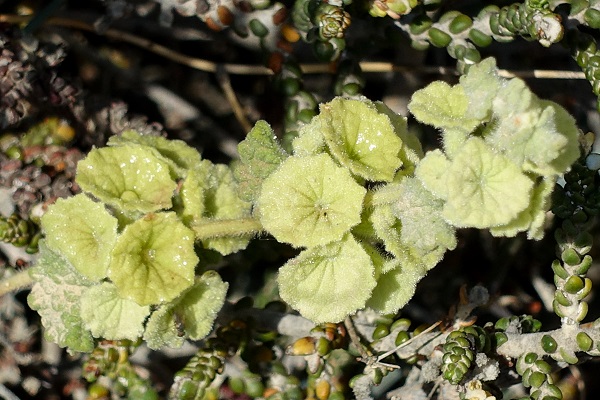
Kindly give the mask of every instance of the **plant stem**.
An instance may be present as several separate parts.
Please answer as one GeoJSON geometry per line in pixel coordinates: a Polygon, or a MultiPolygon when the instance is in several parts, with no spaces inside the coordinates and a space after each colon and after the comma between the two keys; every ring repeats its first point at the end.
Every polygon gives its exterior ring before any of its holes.
{"type": "Polygon", "coordinates": [[[0,281],[0,296],[3,296],[5,294],[19,290],[31,285],[33,282],[28,270],[22,270],[11,276],[7,278],[0,281]]]}
{"type": "Polygon", "coordinates": [[[203,221],[192,226],[192,227],[198,240],[218,237],[237,236],[251,234],[256,234],[262,231],[262,226],[258,220],[254,218],[243,218],[238,219],[203,221]]]}

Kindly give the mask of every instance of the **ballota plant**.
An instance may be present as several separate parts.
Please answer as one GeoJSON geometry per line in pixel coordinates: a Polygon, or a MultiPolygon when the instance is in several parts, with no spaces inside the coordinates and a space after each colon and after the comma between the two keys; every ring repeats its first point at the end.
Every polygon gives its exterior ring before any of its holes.
{"type": "MultiPolygon", "coordinates": [[[[595,325],[582,326],[592,282],[585,275],[592,262],[588,254],[593,239],[585,227],[598,208],[597,172],[598,156],[591,152],[590,138],[579,131],[573,118],[559,104],[536,97],[519,78],[500,78],[493,58],[474,64],[454,87],[439,80],[414,93],[407,107],[416,120],[440,131],[442,148],[424,152],[418,138],[409,129],[406,120],[379,101],[339,97],[320,105],[318,114],[302,127],[286,152],[267,122],[259,120],[238,147],[240,159],[229,165],[211,163],[184,142],[129,130],[110,138],[106,147],[95,148],[78,164],[76,180],[83,193],[56,201],[41,217],[44,238],[40,243],[40,259],[29,271],[33,284],[27,303],[40,314],[46,338],[73,352],[92,352],[85,369],[91,382],[109,370],[115,376],[137,376],[124,360],[141,341],[156,350],[206,338],[206,344],[175,377],[170,398],[203,399],[229,357],[243,346],[246,322],[234,319],[211,334],[214,322],[225,304],[228,285],[203,257],[208,249],[226,255],[244,250],[254,237],[271,237],[298,250],[280,269],[276,277],[280,298],[314,326],[309,335],[293,342],[288,354],[307,357],[315,399],[344,398],[344,388],[329,381],[334,375],[328,362],[349,336],[365,368],[350,381],[353,398],[371,398],[371,387],[397,366],[391,355],[411,364],[420,360],[421,383],[444,378],[467,399],[502,398],[494,384],[505,361],[511,359],[532,399],[562,399],[561,391],[553,382],[551,362],[576,364],[579,352],[599,356],[600,334],[595,325]],[[523,231],[531,241],[543,238],[552,207],[555,215],[565,221],[556,233],[561,255],[553,264],[556,288],[553,307],[563,323],[560,329],[541,333],[539,321],[527,316],[506,318],[481,327],[467,323],[472,309],[487,302],[486,289],[475,287],[456,309],[455,324],[436,331],[436,325],[409,332],[410,320],[396,318],[366,330],[352,324],[372,312],[389,319],[409,302],[419,281],[441,261],[447,251],[457,248],[457,228],[487,229],[494,236],[514,237],[523,231]],[[366,351],[358,335],[372,342],[366,351]]],[[[268,397],[257,375],[231,375],[229,385],[255,397],[268,397]]],[[[299,381],[279,385],[279,398],[302,398],[299,381]]],[[[131,383],[128,396],[157,396],[151,387],[135,392],[131,383]]]]}

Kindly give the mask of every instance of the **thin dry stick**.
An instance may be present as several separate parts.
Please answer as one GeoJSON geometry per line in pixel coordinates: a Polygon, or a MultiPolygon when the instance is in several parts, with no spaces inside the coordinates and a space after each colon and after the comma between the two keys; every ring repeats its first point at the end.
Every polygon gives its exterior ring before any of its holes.
{"type": "Polygon", "coordinates": [[[363,360],[367,360],[373,356],[368,353],[363,346],[359,337],[356,331],[352,320],[350,316],[347,316],[344,321],[344,324],[352,342],[359,352],[363,360]]]}
{"type": "MultiPolygon", "coordinates": [[[[73,28],[96,33],[112,39],[133,44],[142,48],[188,67],[206,72],[216,73],[220,66],[229,74],[236,75],[274,75],[273,71],[265,66],[241,64],[218,64],[207,60],[188,56],[146,39],[121,30],[111,28],[101,33],[97,32],[93,25],[82,21],[66,18],[49,18],[45,24],[73,28]]],[[[362,72],[367,73],[398,72],[406,72],[426,74],[459,75],[458,71],[454,68],[429,66],[400,66],[385,62],[378,62],[364,61],[359,63],[362,72]]],[[[540,79],[573,79],[582,80],[586,79],[584,72],[560,70],[538,70],[516,71],[502,69],[498,70],[499,76],[508,77],[533,78],[540,79]]],[[[319,64],[301,64],[300,68],[304,74],[330,74],[336,72],[329,64],[321,63],[319,64]]],[[[0,14],[0,22],[15,24],[21,24],[29,21],[32,16],[22,16],[10,14],[0,14]]]]}
{"type": "Polygon", "coordinates": [[[401,348],[406,346],[411,343],[415,340],[422,335],[431,331],[441,324],[441,321],[438,321],[432,325],[424,330],[418,335],[414,336],[406,341],[402,343],[395,348],[389,351],[378,356],[377,361],[378,362],[379,362],[397,351],[401,348]]]}
{"type": "Polygon", "coordinates": [[[246,133],[252,129],[252,126],[248,120],[238,99],[232,87],[231,82],[229,78],[229,74],[225,70],[225,69],[220,66],[217,69],[216,76],[217,80],[227,99],[232,108],[234,114],[236,118],[246,133]]]}

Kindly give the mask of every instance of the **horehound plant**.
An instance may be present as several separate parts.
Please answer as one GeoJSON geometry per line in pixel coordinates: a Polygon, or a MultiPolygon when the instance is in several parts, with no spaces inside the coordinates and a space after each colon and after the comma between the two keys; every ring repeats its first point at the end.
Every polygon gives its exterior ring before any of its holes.
{"type": "Polygon", "coordinates": [[[280,268],[276,279],[280,298],[298,312],[296,338],[285,357],[307,357],[309,378],[305,390],[316,399],[341,398],[350,394],[339,379],[349,359],[347,351],[357,352],[364,369],[350,382],[355,398],[370,398],[372,387],[400,365],[413,365],[402,389],[421,393],[427,382],[437,382],[436,387],[452,386],[464,399],[501,397],[494,383],[512,358],[532,398],[562,398],[551,374],[554,363],[576,363],[581,352],[596,357],[599,335],[593,324],[582,326],[592,282],[584,276],[591,264],[589,231],[598,208],[597,162],[571,117],[559,104],[537,98],[520,79],[499,78],[493,58],[474,64],[455,86],[437,81],[414,93],[408,107],[416,120],[439,129],[443,148],[424,152],[417,137],[408,128],[406,119],[394,113],[384,103],[339,97],[320,105],[320,112],[299,130],[289,152],[282,149],[268,123],[260,120],[238,146],[240,160],[229,165],[213,164],[185,143],[129,130],[110,138],[107,147],[95,148],[78,164],[76,181],[83,193],[55,202],[40,219],[44,237],[36,266],[14,277],[22,285],[33,282],[28,304],[41,315],[46,338],[73,352],[92,352],[87,379],[94,383],[100,375],[121,383],[112,390],[132,395],[133,387],[151,397],[157,395],[128,363],[128,354],[141,342],[156,350],[206,338],[204,347],[176,377],[169,397],[185,399],[210,396],[226,377],[232,386],[255,397],[299,398],[304,392],[266,344],[285,334],[285,326],[272,322],[291,319],[280,306],[256,311],[241,302],[233,308],[225,302],[228,285],[204,258],[208,249],[226,255],[243,251],[253,237],[267,235],[298,250],[280,268]],[[487,293],[482,287],[464,296],[447,322],[409,330],[410,320],[393,317],[413,297],[418,282],[457,245],[456,229],[476,228],[500,237],[513,237],[523,231],[531,241],[543,238],[552,203],[554,216],[565,220],[556,231],[560,258],[552,264],[557,288],[553,307],[563,323],[560,329],[542,333],[539,322],[528,316],[508,318],[482,326],[473,325],[472,309],[487,302],[487,293]],[[250,365],[267,350],[269,366],[262,376],[239,372],[240,363],[250,365]],[[214,337],[210,336],[216,318],[224,319],[214,337]],[[242,357],[228,367],[228,359],[242,357]]]}

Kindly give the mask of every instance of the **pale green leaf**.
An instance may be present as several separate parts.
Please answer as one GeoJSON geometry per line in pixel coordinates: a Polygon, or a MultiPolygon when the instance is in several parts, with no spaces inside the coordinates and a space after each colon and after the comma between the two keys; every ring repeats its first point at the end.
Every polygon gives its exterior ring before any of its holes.
{"type": "Polygon", "coordinates": [[[338,162],[350,169],[352,173],[371,181],[391,181],[396,171],[402,164],[399,154],[402,147],[402,142],[400,138],[395,132],[394,127],[387,115],[379,112],[373,103],[367,100],[360,100],[346,99],[338,97],[330,102],[320,106],[320,121],[321,131],[332,155],[338,162]]]}
{"type": "Polygon", "coordinates": [[[577,137],[578,131],[573,118],[561,107],[549,101],[538,101],[539,107],[532,107],[527,111],[506,116],[496,122],[491,130],[486,134],[485,139],[491,146],[508,157],[517,165],[528,171],[541,175],[561,174],[578,158],[579,154],[577,137]]]}
{"type": "Polygon", "coordinates": [[[121,297],[130,299],[141,305],[147,305],[170,301],[193,284],[195,267],[199,260],[194,251],[194,232],[181,223],[175,213],[152,213],[127,226],[118,238],[112,253],[112,259],[108,272],[109,278],[115,283],[121,297]]]}
{"type": "Polygon", "coordinates": [[[177,185],[171,178],[168,165],[154,155],[153,151],[144,146],[136,145],[125,145],[116,147],[108,147],[92,150],[85,159],[79,162],[77,172],[77,182],[82,189],[103,201],[116,207],[129,211],[151,212],[172,207],[171,198],[177,185]]]}
{"type": "Polygon", "coordinates": [[[499,90],[505,80],[498,76],[495,59],[490,57],[475,64],[470,67],[466,75],[461,76],[460,81],[460,86],[463,87],[465,93],[468,98],[468,114],[473,118],[482,121],[489,121],[491,114],[493,101],[499,90]]]}
{"type": "Polygon", "coordinates": [[[91,334],[85,325],[80,315],[80,297],[94,284],[81,275],[70,265],[68,261],[46,247],[42,242],[40,246],[40,257],[30,273],[34,283],[27,300],[30,307],[39,313],[44,327],[44,335],[46,339],[57,344],[61,347],[68,347],[70,352],[91,352],[94,348],[94,342],[91,334]]]}
{"type": "Polygon", "coordinates": [[[276,139],[274,132],[267,122],[262,120],[257,122],[243,141],[238,144],[238,152],[240,156],[241,162],[234,170],[235,176],[239,184],[238,191],[242,199],[250,202],[255,200],[259,193],[262,181],[275,170],[284,159],[288,156],[276,139]]]}
{"type": "Polygon", "coordinates": [[[186,339],[183,323],[181,317],[175,313],[174,307],[171,302],[161,306],[151,314],[146,324],[146,329],[144,333],[143,338],[149,348],[155,350],[159,350],[163,347],[178,348],[182,346],[186,339]]]}
{"type": "Polygon", "coordinates": [[[164,346],[173,347],[180,347],[185,339],[200,340],[210,333],[216,317],[224,303],[228,284],[222,281],[217,272],[213,271],[207,271],[200,277],[196,278],[195,284],[184,292],[181,296],[172,302],[162,306],[151,315],[146,326],[144,338],[150,348],[157,350],[164,346]]]}
{"type": "Polygon", "coordinates": [[[511,115],[521,113],[526,111],[539,100],[536,97],[522,80],[517,78],[514,78],[507,81],[502,85],[492,103],[493,113],[495,117],[502,119],[511,116],[511,115]]]}
{"type": "Polygon", "coordinates": [[[289,243],[297,247],[323,245],[340,239],[354,226],[360,222],[363,200],[366,190],[355,182],[347,169],[337,166],[327,153],[313,156],[299,157],[290,157],[283,162],[277,171],[270,175],[263,184],[258,203],[258,212],[262,226],[279,241],[289,243]]]}
{"type": "Polygon", "coordinates": [[[134,144],[147,146],[157,150],[169,164],[176,176],[180,177],[184,177],[187,171],[196,167],[201,162],[201,157],[198,151],[181,140],[169,139],[161,136],[147,135],[142,135],[133,130],[128,130],[119,135],[110,136],[108,144],[112,146],[134,144]]]}
{"type": "Polygon", "coordinates": [[[367,303],[367,306],[383,314],[393,314],[406,305],[410,299],[414,296],[417,284],[425,275],[425,273],[420,265],[401,264],[400,266],[382,274],[379,278],[371,297],[367,303]]]}
{"type": "Polygon", "coordinates": [[[194,168],[189,170],[185,178],[182,183],[179,191],[180,211],[181,220],[188,226],[201,219],[205,211],[205,194],[206,190],[209,185],[209,175],[214,165],[209,160],[203,160],[194,168]]]}
{"type": "Polygon", "coordinates": [[[494,236],[500,236],[513,237],[520,232],[527,231],[527,237],[531,240],[539,240],[543,238],[544,234],[544,226],[548,219],[547,213],[551,206],[551,195],[555,187],[556,177],[545,177],[535,184],[533,189],[529,207],[523,211],[519,213],[515,219],[511,220],[508,224],[491,228],[490,231],[494,236]]]}
{"type": "Polygon", "coordinates": [[[347,316],[364,307],[376,284],[374,267],[369,256],[362,247],[351,235],[347,235],[343,240],[305,250],[296,257],[290,260],[281,268],[277,279],[281,298],[301,313],[305,317],[316,323],[339,322],[347,316]]]}
{"type": "Polygon", "coordinates": [[[400,239],[405,246],[416,249],[420,257],[426,258],[429,253],[443,254],[446,250],[453,250],[456,246],[455,229],[443,220],[441,213],[444,203],[424,188],[419,180],[415,178],[406,178],[396,185],[389,187],[396,192],[397,198],[391,205],[393,214],[401,223],[400,239]]]}
{"type": "Polygon", "coordinates": [[[423,89],[416,91],[413,95],[408,105],[410,112],[421,122],[443,130],[458,130],[468,133],[472,132],[482,121],[469,114],[469,99],[465,93],[463,87],[459,85],[451,86],[443,81],[435,81],[423,89]]]}
{"type": "Polygon", "coordinates": [[[110,340],[117,340],[124,339],[135,340],[142,335],[144,328],[144,322],[146,318],[150,313],[150,306],[141,306],[133,301],[121,298],[114,284],[108,282],[104,282],[89,289],[81,298],[81,316],[86,326],[92,333],[94,337],[110,340]]]}
{"type": "Polygon", "coordinates": [[[387,116],[390,120],[396,134],[402,140],[402,146],[399,155],[402,163],[400,172],[404,175],[408,175],[413,173],[416,166],[424,155],[420,141],[415,134],[409,131],[408,128],[406,118],[396,113],[385,104],[382,102],[374,102],[375,106],[379,112],[387,116]]]}
{"type": "Polygon", "coordinates": [[[204,338],[211,332],[214,321],[218,313],[224,304],[225,298],[227,292],[228,284],[224,282],[216,271],[207,271],[201,277],[197,278],[195,284],[190,288],[184,292],[176,302],[175,311],[180,317],[185,330],[186,335],[193,340],[199,340],[204,338]]]}
{"type": "Polygon", "coordinates": [[[305,124],[300,127],[298,136],[292,141],[293,154],[296,156],[306,156],[319,154],[327,151],[327,146],[322,132],[324,128],[322,126],[323,117],[317,115],[307,124],[305,124]]]}
{"type": "MultiPolygon", "coordinates": [[[[222,164],[215,164],[210,170],[204,193],[204,212],[202,217],[213,220],[217,220],[246,218],[250,216],[252,204],[241,199],[238,194],[237,188],[237,184],[229,167],[222,164]]],[[[241,236],[223,237],[206,239],[202,240],[204,247],[215,250],[224,255],[230,254],[246,248],[252,236],[246,235],[241,236]]]]}
{"type": "Polygon", "coordinates": [[[530,198],[533,182],[519,168],[503,155],[494,153],[481,138],[471,138],[467,142],[460,153],[456,155],[445,175],[448,189],[448,195],[443,212],[445,219],[456,227],[464,227],[487,228],[506,224],[529,206],[530,198]]]}
{"type": "Polygon", "coordinates": [[[64,256],[76,270],[88,279],[96,281],[104,278],[110,261],[110,253],[117,238],[117,219],[110,215],[102,203],[96,203],[82,193],[67,199],[58,199],[55,204],[51,205],[41,219],[42,227],[45,233],[47,246],[64,256]]]}
{"type": "Polygon", "coordinates": [[[446,178],[446,173],[450,167],[451,164],[444,154],[438,149],[427,152],[425,156],[418,165],[415,171],[415,176],[422,182],[423,186],[437,197],[445,200],[448,196],[448,188],[445,180],[446,178]]]}

